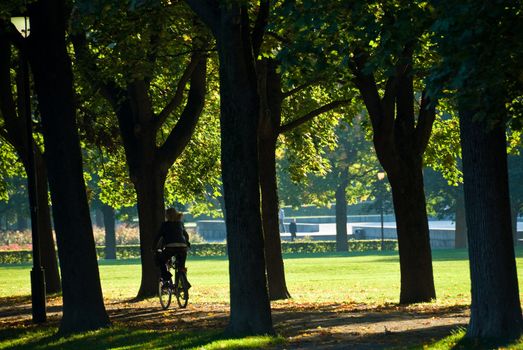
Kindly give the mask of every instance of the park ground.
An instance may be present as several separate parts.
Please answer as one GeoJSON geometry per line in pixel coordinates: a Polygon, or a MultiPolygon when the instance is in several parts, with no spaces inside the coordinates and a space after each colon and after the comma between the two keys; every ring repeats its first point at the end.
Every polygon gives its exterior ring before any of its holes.
{"type": "MultiPolygon", "coordinates": [[[[228,340],[221,334],[227,323],[228,311],[227,262],[225,258],[192,259],[188,264],[192,284],[191,299],[186,310],[171,306],[167,311],[161,310],[155,297],[135,303],[131,300],[138,287],[139,261],[100,262],[100,271],[107,309],[113,323],[113,327],[99,331],[86,333],[67,338],[57,338],[53,335],[60,319],[61,307],[61,296],[50,296],[48,303],[48,323],[44,326],[36,326],[31,323],[30,301],[27,282],[30,266],[0,266],[0,349],[129,349],[152,348],[219,349],[265,348],[270,349],[353,349],[424,348],[450,349],[459,341],[467,324],[470,286],[466,251],[439,251],[434,253],[434,267],[438,301],[404,307],[397,304],[399,289],[399,265],[396,253],[361,253],[304,255],[296,254],[286,256],[285,262],[289,289],[294,298],[272,303],[273,317],[277,337],[259,337],[228,340]]],[[[518,269],[523,270],[523,252],[518,252],[518,269]]],[[[507,345],[507,348],[523,348],[522,341],[507,345]]]]}

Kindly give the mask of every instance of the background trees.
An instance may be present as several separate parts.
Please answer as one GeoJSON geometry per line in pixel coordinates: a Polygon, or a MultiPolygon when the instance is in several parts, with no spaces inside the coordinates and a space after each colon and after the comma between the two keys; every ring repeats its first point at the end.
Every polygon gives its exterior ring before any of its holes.
{"type": "Polygon", "coordinates": [[[170,28],[180,29],[191,21],[182,8],[172,6],[144,7],[132,11],[123,6],[104,6],[91,8],[87,5],[87,16],[82,20],[90,31],[80,28],[74,37],[75,52],[83,67],[83,72],[92,85],[101,89],[102,96],[107,99],[117,117],[126,157],[130,177],[136,191],[139,217],[142,267],[142,278],[138,297],[154,296],[157,291],[157,275],[152,255],[152,241],[164,217],[164,186],[169,169],[180,155],[190,140],[203,107],[206,87],[206,56],[202,51],[205,47],[205,40],[193,25],[192,30],[197,33],[191,37],[184,33],[176,33],[188,38],[189,54],[183,55],[180,63],[184,67],[183,71],[172,70],[164,61],[166,57],[176,55],[176,50],[187,49],[183,44],[176,46],[170,28]],[[167,88],[168,103],[161,101],[156,87],[177,74],[179,80],[174,89],[167,88]],[[116,71],[122,74],[122,80],[115,79],[104,65],[111,61],[116,67],[116,71]],[[103,21],[103,17],[118,15],[121,22],[103,21]],[[168,20],[175,18],[179,22],[172,28],[168,20]],[[184,90],[189,81],[191,87],[185,99],[184,90]],[[175,111],[179,115],[174,125],[171,116],[175,111]],[[162,135],[164,127],[169,130],[167,136],[162,135]],[[89,15],[88,11],[94,11],[98,16],[89,15]],[[136,21],[141,21],[141,25],[136,27],[136,21]],[[105,56],[105,50],[111,56],[105,56]],[[127,31],[121,30],[122,25],[127,31]]]}

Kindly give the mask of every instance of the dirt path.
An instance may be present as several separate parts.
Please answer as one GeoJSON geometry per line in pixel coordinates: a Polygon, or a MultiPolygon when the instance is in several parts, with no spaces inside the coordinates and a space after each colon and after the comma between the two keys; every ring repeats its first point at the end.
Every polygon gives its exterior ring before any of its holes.
{"type": "MultiPolygon", "coordinates": [[[[431,304],[406,307],[394,305],[375,306],[363,304],[329,303],[298,303],[290,301],[273,303],[273,319],[276,331],[287,339],[287,343],[277,349],[381,349],[425,344],[449,335],[452,330],[466,326],[469,317],[468,308],[463,306],[437,307],[431,304]]],[[[113,322],[122,324],[130,328],[173,330],[223,329],[226,325],[228,316],[228,304],[191,304],[185,309],[170,308],[166,311],[161,310],[156,299],[150,299],[139,302],[106,301],[106,307],[113,322]]],[[[0,299],[0,327],[5,328],[31,324],[31,316],[30,301],[26,298],[0,299]]],[[[48,312],[49,324],[58,324],[61,314],[61,299],[53,298],[48,303],[48,312]]]]}

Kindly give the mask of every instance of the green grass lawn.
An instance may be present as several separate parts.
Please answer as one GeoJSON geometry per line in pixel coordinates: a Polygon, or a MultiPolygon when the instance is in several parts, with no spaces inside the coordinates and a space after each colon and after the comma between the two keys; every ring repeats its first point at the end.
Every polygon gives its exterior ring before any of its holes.
{"type": "Polygon", "coordinates": [[[54,349],[59,350],[69,349],[73,350],[138,349],[203,349],[207,350],[224,349],[257,349],[281,343],[285,340],[281,337],[261,336],[249,337],[238,339],[228,339],[219,331],[187,332],[176,332],[170,331],[130,329],[119,326],[115,326],[108,328],[74,335],[67,337],[55,337],[56,328],[48,327],[26,329],[22,328],[0,330],[0,349],[35,350],[41,349],[50,350],[54,349]]]}
{"type": "MultiPolygon", "coordinates": [[[[285,256],[286,277],[290,293],[297,302],[319,302],[340,301],[374,303],[393,303],[398,301],[400,284],[399,263],[397,252],[372,253],[292,254],[285,256]]],[[[470,303],[470,287],[468,263],[466,250],[438,250],[433,253],[434,274],[438,303],[465,304],[470,303]]],[[[202,258],[190,257],[187,263],[189,278],[193,286],[191,290],[191,302],[228,302],[228,262],[225,257],[202,258]]],[[[100,272],[104,297],[108,299],[129,299],[135,296],[140,283],[140,268],[138,259],[124,261],[100,261],[100,272]]],[[[30,265],[7,266],[0,266],[0,297],[29,295],[30,291],[29,277],[30,265]]],[[[520,250],[517,259],[520,284],[523,280],[523,250],[520,250]]]]}
{"type": "MultiPolygon", "coordinates": [[[[354,302],[372,304],[397,303],[399,296],[399,260],[396,252],[369,252],[365,253],[293,254],[285,256],[285,265],[288,288],[296,303],[321,302],[354,302]]],[[[169,348],[173,343],[188,349],[234,349],[257,348],[279,344],[285,341],[280,337],[257,337],[234,340],[224,339],[222,333],[210,331],[194,332],[178,332],[154,331],[143,329],[127,329],[118,324],[108,329],[86,333],[67,338],[54,338],[53,333],[57,330],[53,327],[0,329],[0,340],[0,349],[94,349],[115,348],[124,349],[153,348],[169,348]]],[[[470,286],[467,254],[465,250],[439,250],[433,252],[433,263],[438,305],[467,305],[470,301],[470,286]]],[[[190,257],[187,264],[189,278],[193,286],[191,290],[191,303],[228,302],[228,260],[224,257],[202,258],[190,257]]],[[[113,300],[131,299],[137,294],[140,278],[139,260],[121,261],[100,261],[100,272],[104,297],[113,300]]],[[[30,294],[29,276],[30,265],[2,265],[0,269],[0,297],[25,296],[30,294]]],[[[450,349],[464,336],[462,332],[428,345],[427,348],[450,349]]],[[[522,291],[523,249],[517,253],[518,277],[522,291]]],[[[521,342],[513,346],[523,346],[521,342]]]]}

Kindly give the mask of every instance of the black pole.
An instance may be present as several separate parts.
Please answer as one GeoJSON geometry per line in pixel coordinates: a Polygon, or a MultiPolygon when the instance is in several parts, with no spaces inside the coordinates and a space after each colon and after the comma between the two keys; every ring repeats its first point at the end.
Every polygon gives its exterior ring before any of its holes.
{"type": "Polygon", "coordinates": [[[32,122],[30,106],[30,96],[29,73],[28,62],[26,54],[26,46],[20,52],[21,63],[23,78],[24,109],[26,125],[28,154],[27,163],[27,169],[28,187],[31,216],[33,267],[30,274],[31,278],[32,313],[33,323],[39,323],[46,322],[46,304],[45,281],[44,271],[41,265],[38,225],[38,211],[37,182],[32,132],[32,122]]]}

